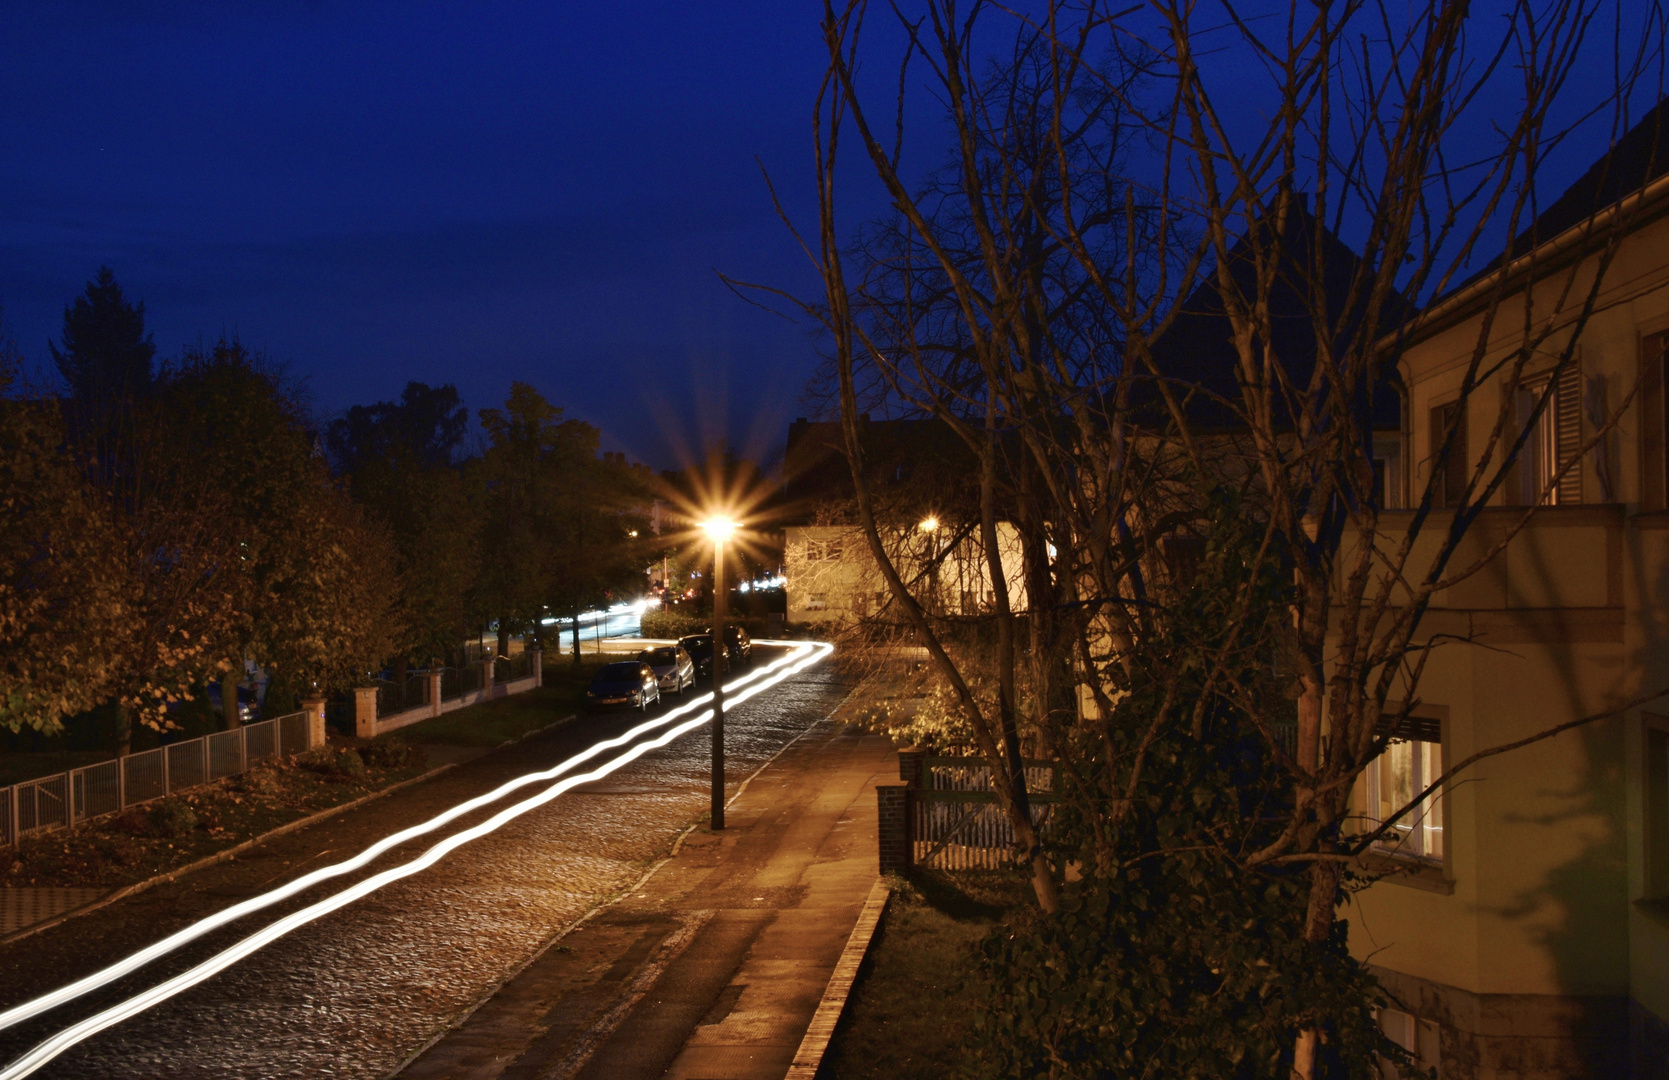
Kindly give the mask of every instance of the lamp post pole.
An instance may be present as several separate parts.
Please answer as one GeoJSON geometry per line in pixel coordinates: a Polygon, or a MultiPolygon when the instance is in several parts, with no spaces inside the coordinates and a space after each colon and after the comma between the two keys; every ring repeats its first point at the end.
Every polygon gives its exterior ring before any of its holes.
{"type": "Polygon", "coordinates": [[[710,827],[714,830],[724,829],[725,791],[724,766],[724,708],[723,683],[727,665],[727,649],[724,635],[727,597],[725,584],[724,539],[715,535],[714,546],[713,604],[713,708],[711,762],[712,760],[710,827]]]}

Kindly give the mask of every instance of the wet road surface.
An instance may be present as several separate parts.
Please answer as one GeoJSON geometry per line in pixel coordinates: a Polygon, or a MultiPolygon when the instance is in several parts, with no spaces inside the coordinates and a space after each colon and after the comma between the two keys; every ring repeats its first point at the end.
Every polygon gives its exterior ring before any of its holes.
{"type": "MultiPolygon", "coordinates": [[[[547,940],[598,904],[632,885],[706,807],[709,743],[705,726],[600,781],[572,791],[453,853],[437,865],[311,923],[206,982],[71,1049],[33,1075],[43,1077],[383,1077],[524,964],[547,940]]],[[[237,860],[151,891],[0,950],[0,1004],[11,1005],[95,969],[208,913],[311,869],[350,856],[379,838],[524,772],[548,767],[598,739],[624,730],[639,719],[583,720],[459,767],[430,783],[278,841],[237,860]]],[[[105,989],[0,1035],[0,1061],[8,1062],[45,1036],[189,967],[263,925],[428,847],[439,837],[492,815],[514,796],[374,862],[371,866],[233,924],[105,989]]],[[[850,689],[820,665],[727,712],[727,772],[731,789],[808,726],[828,715],[850,689]]]]}

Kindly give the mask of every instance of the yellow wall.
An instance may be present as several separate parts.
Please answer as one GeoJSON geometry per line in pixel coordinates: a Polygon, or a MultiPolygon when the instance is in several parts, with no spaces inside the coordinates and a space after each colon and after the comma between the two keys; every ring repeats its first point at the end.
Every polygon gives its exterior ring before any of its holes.
{"type": "MultiPolygon", "coordinates": [[[[1386,879],[1357,895],[1350,910],[1352,950],[1382,967],[1480,994],[1627,995],[1658,1016],[1669,1018],[1669,915],[1643,904],[1645,736],[1637,711],[1481,762],[1445,798],[1447,895],[1386,879]]],[[[1608,448],[1618,510],[1609,526],[1595,510],[1545,512],[1536,529],[1479,577],[1440,596],[1425,629],[1484,634],[1479,644],[1445,644],[1432,660],[1418,691],[1421,701],[1449,708],[1444,745],[1447,763],[1669,685],[1669,521],[1627,520],[1639,503],[1638,416],[1630,413],[1608,448]]],[[[1645,227],[1627,239],[1606,279],[1599,308],[1579,342],[1583,374],[1602,377],[1608,406],[1615,408],[1635,385],[1639,336],[1669,329],[1669,231],[1668,218],[1645,227]]],[[[1475,318],[1411,347],[1402,364],[1409,395],[1409,463],[1416,485],[1429,475],[1427,420],[1432,406],[1453,397],[1480,330],[1475,318]]],[[[1486,383],[1474,397],[1467,418],[1474,452],[1496,419],[1500,388],[1486,383]]],[[[1498,323],[1489,356],[1499,359],[1519,334],[1522,309],[1508,306],[1498,323]]],[[[1554,317],[1552,294],[1568,281],[1561,275],[1536,287],[1537,318],[1554,317]]],[[[1584,502],[1601,501],[1597,461],[1589,454],[1582,462],[1584,502]]]]}

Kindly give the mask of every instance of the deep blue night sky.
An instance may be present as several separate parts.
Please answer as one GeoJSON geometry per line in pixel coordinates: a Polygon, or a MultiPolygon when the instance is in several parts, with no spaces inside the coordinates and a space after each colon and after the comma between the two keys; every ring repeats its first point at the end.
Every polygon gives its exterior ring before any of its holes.
{"type": "MultiPolygon", "coordinates": [[[[805,329],[743,303],[716,278],[715,269],[813,294],[818,283],[772,209],[755,158],[766,164],[799,222],[814,225],[810,115],[823,67],[816,2],[760,3],[186,3],[129,3],[13,0],[0,13],[0,294],[6,332],[44,372],[64,306],[103,263],[111,266],[131,297],[143,299],[161,356],[177,355],[185,343],[235,334],[306,379],[320,416],[397,395],[407,379],[456,383],[473,409],[496,404],[518,378],[605,431],[605,445],[662,468],[695,458],[716,437],[758,457],[775,455],[815,362],[817,343],[805,329]]],[[[1264,106],[1232,84],[1261,81],[1251,57],[1233,49],[1206,55],[1232,122],[1252,136],[1264,106]]],[[[1576,177],[1605,143],[1597,131],[1563,146],[1548,170],[1553,191],[1576,177]]],[[[848,225],[885,208],[871,178],[867,188],[842,195],[848,225]]],[[[886,116],[895,50],[883,47],[870,60],[886,116]]],[[[1608,82],[1610,25],[1595,33],[1593,72],[1608,82]]],[[[931,128],[937,109],[928,98],[910,122],[915,134],[931,128]]],[[[880,6],[869,38],[889,36],[880,6]]],[[[1576,100],[1604,88],[1575,86],[1576,100]]]]}
{"type": "Polygon", "coordinates": [[[45,364],[66,303],[103,262],[112,266],[131,297],[143,298],[161,356],[177,354],[184,342],[234,333],[306,377],[320,414],[396,395],[407,379],[456,383],[472,408],[496,403],[518,378],[606,431],[605,445],[665,467],[722,432],[755,454],[775,451],[813,364],[816,344],[804,330],[742,303],[715,278],[714,269],[811,290],[817,283],[773,213],[754,158],[759,156],[810,222],[810,110],[822,68],[815,6],[807,4],[171,4],[145,16],[125,4],[11,4],[0,26],[0,296],[7,330],[30,360],[45,364]]]}

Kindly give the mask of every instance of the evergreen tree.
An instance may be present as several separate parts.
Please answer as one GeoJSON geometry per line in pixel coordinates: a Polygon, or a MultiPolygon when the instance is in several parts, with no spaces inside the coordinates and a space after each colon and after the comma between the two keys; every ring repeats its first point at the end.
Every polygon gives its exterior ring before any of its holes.
{"type": "Polygon", "coordinates": [[[96,415],[107,415],[115,403],[131,400],[149,388],[156,349],[144,326],[144,303],[132,304],[126,299],[110,268],[105,266],[87,283],[84,293],[65,309],[61,344],[47,343],[58,369],[78,404],[92,406],[96,415]]]}

